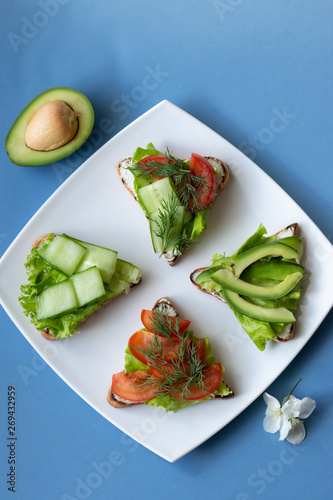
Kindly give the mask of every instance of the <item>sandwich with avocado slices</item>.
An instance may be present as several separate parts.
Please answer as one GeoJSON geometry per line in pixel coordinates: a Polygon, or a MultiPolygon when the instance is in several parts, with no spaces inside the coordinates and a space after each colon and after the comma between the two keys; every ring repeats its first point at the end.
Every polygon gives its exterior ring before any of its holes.
{"type": "Polygon", "coordinates": [[[260,350],[264,350],[267,341],[272,340],[283,342],[290,340],[294,333],[296,319],[294,315],[301,292],[301,288],[299,283],[303,276],[304,270],[300,263],[303,250],[303,242],[297,234],[298,230],[298,224],[294,223],[272,236],[264,236],[267,232],[262,223],[255,233],[230,257],[219,254],[215,254],[209,267],[197,269],[191,274],[190,279],[197,288],[222,300],[230,307],[239,322],[251,339],[260,350]]]}
{"type": "Polygon", "coordinates": [[[118,252],[71,237],[65,234],[59,235],[51,233],[37,239],[34,244],[25,264],[27,271],[29,283],[21,286],[21,293],[19,300],[23,308],[24,314],[29,317],[31,322],[42,334],[47,340],[55,340],[64,338],[79,332],[80,324],[96,311],[119,295],[128,293],[132,287],[140,283],[141,279],[141,270],[132,264],[118,258],[118,252]]]}
{"type": "Polygon", "coordinates": [[[167,411],[175,412],[183,408],[205,401],[230,398],[235,394],[223,380],[224,368],[212,355],[210,343],[207,338],[196,338],[189,329],[190,321],[179,317],[175,306],[166,296],[157,301],[152,310],[143,310],[141,314],[141,320],[144,326],[130,337],[125,353],[125,366],[124,370],[113,375],[107,398],[109,403],[116,408],[122,408],[140,404],[144,404],[163,408],[167,411]]]}
{"type": "Polygon", "coordinates": [[[149,222],[151,239],[154,251],[164,257],[172,267],[184,252],[195,243],[201,233],[207,226],[207,220],[211,206],[217,195],[228,182],[229,174],[228,166],[222,160],[209,156],[204,157],[193,152],[189,160],[182,160],[173,156],[168,150],[164,154],[157,150],[151,142],[144,148],[137,148],[133,155],[121,161],[117,166],[117,171],[123,183],[135,199],[141,206],[149,222]]]}

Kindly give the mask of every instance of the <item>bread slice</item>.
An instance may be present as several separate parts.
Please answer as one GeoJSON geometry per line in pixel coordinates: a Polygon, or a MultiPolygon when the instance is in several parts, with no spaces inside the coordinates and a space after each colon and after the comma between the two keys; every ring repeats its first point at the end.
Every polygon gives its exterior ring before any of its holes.
{"type": "MultiPolygon", "coordinates": [[[[83,320],[78,326],[82,325],[83,322],[93,315],[104,306],[112,301],[118,297],[114,297],[104,302],[96,309],[83,320]]],[[[48,340],[62,340],[58,338],[54,336],[53,336],[49,329],[46,328],[41,332],[42,336],[48,340]]],[[[36,248],[41,245],[44,240],[48,238],[50,234],[46,234],[37,238],[35,242],[33,243],[32,247],[36,247],[36,248]]],[[[141,276],[138,280],[130,285],[130,289],[137,285],[141,282],[141,276]]],[[[56,236],[56,234],[53,235],[56,236]]]]}
{"type": "MultiPolygon", "coordinates": [[[[196,283],[196,277],[202,272],[209,268],[205,267],[203,268],[199,268],[192,272],[190,276],[190,279],[195,286],[201,291],[213,296],[224,302],[225,302],[222,296],[218,293],[214,291],[208,291],[204,289],[200,285],[196,283]]],[[[294,236],[298,234],[298,223],[293,223],[273,235],[278,239],[285,238],[285,237],[294,236]]],[[[296,323],[291,323],[286,325],[283,331],[274,340],[278,342],[285,342],[291,339],[294,333],[296,323]]]]}
{"type": "MultiPolygon", "coordinates": [[[[117,168],[117,172],[123,184],[137,202],[137,197],[135,193],[134,186],[134,175],[128,169],[128,167],[132,166],[132,157],[128,157],[118,163],[117,168]]],[[[218,173],[217,176],[217,187],[214,199],[212,200],[214,201],[216,197],[225,186],[229,179],[229,169],[227,164],[221,160],[217,158],[209,156],[205,157],[218,173]]],[[[180,257],[181,255],[176,256],[171,252],[165,252],[163,256],[170,266],[174,266],[180,257]]]]}
{"type": "MultiPolygon", "coordinates": [[[[173,302],[167,297],[161,297],[154,305],[152,310],[162,310],[163,314],[167,314],[174,317],[178,316],[178,312],[173,302]]],[[[135,403],[128,401],[120,400],[112,391],[112,383],[107,395],[108,403],[117,408],[121,408],[128,407],[140,404],[145,404],[143,403],[135,403]]],[[[226,396],[222,396],[218,395],[216,396],[212,395],[209,399],[226,399],[230,398],[234,396],[234,392],[232,392],[226,396]]],[[[229,390],[231,391],[230,387],[226,384],[229,390]]]]}

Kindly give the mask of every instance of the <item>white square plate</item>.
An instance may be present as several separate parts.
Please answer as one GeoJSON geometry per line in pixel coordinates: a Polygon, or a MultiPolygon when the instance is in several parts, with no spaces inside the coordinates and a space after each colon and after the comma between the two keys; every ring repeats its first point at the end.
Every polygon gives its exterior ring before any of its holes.
{"type": "Polygon", "coordinates": [[[4,308],[28,341],[70,387],[109,421],[152,451],[169,461],[173,462],[199,445],[225,426],[266,389],[293,359],[313,334],[332,306],[332,281],[333,259],[332,246],[311,220],[282,189],[246,156],[205,125],[168,101],[162,101],[122,131],[99,150],[68,178],[40,209],[20,233],[0,261],[0,297],[4,308]],[[270,235],[294,222],[299,222],[306,249],[303,263],[310,272],[305,279],[306,290],[300,302],[296,332],[292,340],[284,344],[272,342],[261,353],[242,331],[232,313],[223,303],[197,290],[190,282],[189,275],[196,268],[209,265],[211,257],[216,252],[230,254],[242,244],[245,239],[255,231],[262,221],[270,235]],[[145,405],[115,410],[106,400],[112,374],[123,369],[124,352],[129,338],[141,325],[140,313],[143,308],[151,308],[156,300],[167,295],[174,301],[182,316],[192,320],[192,327],[196,336],[209,336],[214,354],[225,366],[225,379],[235,392],[234,399],[205,402],[172,414],[145,405]],[[126,296],[118,298],[84,325],[80,334],[62,341],[49,342],[37,332],[24,315],[18,301],[21,284],[27,281],[24,264],[32,244],[37,237],[52,231],[69,235],[117,250],[120,257],[142,267],[143,281],[126,296]],[[152,141],[158,150],[165,151],[167,147],[178,157],[188,158],[192,152],[221,158],[230,166],[231,174],[229,183],[216,200],[211,212],[209,224],[200,244],[191,249],[173,268],[153,253],[147,222],[141,209],[123,186],[116,173],[116,163],[152,141]]]}

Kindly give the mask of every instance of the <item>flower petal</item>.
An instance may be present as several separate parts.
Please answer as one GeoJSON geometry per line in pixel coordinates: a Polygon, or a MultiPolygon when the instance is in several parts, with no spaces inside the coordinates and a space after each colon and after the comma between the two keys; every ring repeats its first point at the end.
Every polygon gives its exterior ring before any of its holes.
{"type": "Polygon", "coordinates": [[[302,418],[306,418],[312,413],[316,406],[316,402],[312,399],[308,397],[304,397],[300,402],[299,409],[299,417],[302,418]]]}
{"type": "Polygon", "coordinates": [[[298,444],[303,441],[306,435],[305,429],[304,425],[302,421],[299,421],[293,425],[289,432],[287,436],[287,441],[293,444],[298,444]]]}
{"type": "Polygon", "coordinates": [[[289,400],[282,406],[281,411],[282,413],[284,418],[288,419],[297,417],[299,416],[299,412],[297,408],[300,405],[293,400],[289,400]]]}
{"type": "Polygon", "coordinates": [[[264,419],[263,424],[264,430],[267,432],[271,433],[275,433],[279,430],[280,426],[280,422],[281,418],[273,418],[270,416],[266,416],[264,419]]]}
{"type": "Polygon", "coordinates": [[[287,436],[292,426],[292,424],[290,420],[283,415],[281,421],[280,434],[279,441],[283,441],[287,436]]]}
{"type": "Polygon", "coordinates": [[[280,404],[278,400],[274,397],[265,392],[263,395],[263,397],[268,407],[268,408],[271,412],[275,412],[276,410],[280,409],[280,404]]]}

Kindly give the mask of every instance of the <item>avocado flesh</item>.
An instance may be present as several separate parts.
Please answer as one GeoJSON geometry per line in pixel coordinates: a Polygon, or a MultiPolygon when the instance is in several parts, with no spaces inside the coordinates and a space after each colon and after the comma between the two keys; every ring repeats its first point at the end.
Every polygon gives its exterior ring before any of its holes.
{"type": "Polygon", "coordinates": [[[48,90],[39,95],[28,104],[20,114],[12,126],[7,135],[5,143],[5,147],[12,163],[22,166],[40,166],[55,162],[68,156],[78,149],[88,138],[92,130],[94,123],[94,111],[89,99],[80,92],[73,89],[60,87],[48,90]],[[25,142],[25,133],[28,123],[36,112],[45,104],[55,100],[65,101],[73,110],[79,113],[79,127],[77,133],[71,141],[60,147],[51,151],[38,151],[30,149],[25,142]]]}
{"type": "Polygon", "coordinates": [[[302,277],[302,273],[294,273],[290,275],[282,282],[273,286],[260,286],[249,283],[238,278],[228,269],[221,269],[211,275],[211,279],[218,283],[222,287],[242,295],[253,297],[276,299],[283,297],[291,291],[302,277]]]}
{"type": "Polygon", "coordinates": [[[302,266],[285,262],[278,260],[273,259],[268,262],[257,262],[253,264],[244,270],[240,276],[242,280],[250,282],[254,279],[264,279],[282,281],[287,278],[290,274],[297,273],[303,273],[304,269],[302,266]]]}
{"type": "Polygon", "coordinates": [[[233,265],[234,273],[238,278],[244,270],[249,266],[260,259],[267,257],[281,257],[287,259],[298,259],[298,252],[292,248],[282,243],[276,242],[271,242],[248,250],[243,253],[232,259],[233,265]]]}
{"type": "Polygon", "coordinates": [[[296,321],[294,315],[287,309],[283,307],[271,308],[259,306],[251,303],[242,298],[241,296],[234,292],[223,288],[223,295],[225,299],[229,306],[246,315],[253,318],[261,321],[265,321],[269,323],[292,323],[296,321]]]}
{"type": "Polygon", "coordinates": [[[303,242],[302,240],[299,236],[296,235],[278,239],[278,242],[289,246],[298,252],[298,257],[294,260],[296,260],[297,264],[299,264],[303,253],[303,242]]]}

